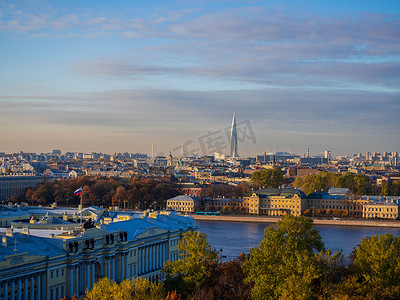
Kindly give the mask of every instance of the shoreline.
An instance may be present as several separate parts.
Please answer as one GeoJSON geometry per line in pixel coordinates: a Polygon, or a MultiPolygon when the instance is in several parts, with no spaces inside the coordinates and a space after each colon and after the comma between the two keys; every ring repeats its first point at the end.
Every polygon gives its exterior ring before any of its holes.
{"type": "MultiPolygon", "coordinates": [[[[389,221],[381,220],[362,220],[364,219],[357,220],[351,219],[353,220],[342,219],[338,220],[328,219],[318,219],[314,218],[313,220],[315,225],[324,225],[347,226],[353,226],[376,227],[383,227],[400,228],[400,221],[398,220],[389,221]]],[[[206,221],[232,222],[244,222],[267,223],[276,223],[280,218],[273,217],[253,216],[236,215],[236,216],[223,215],[215,216],[195,215],[191,215],[195,220],[206,221]]]]}

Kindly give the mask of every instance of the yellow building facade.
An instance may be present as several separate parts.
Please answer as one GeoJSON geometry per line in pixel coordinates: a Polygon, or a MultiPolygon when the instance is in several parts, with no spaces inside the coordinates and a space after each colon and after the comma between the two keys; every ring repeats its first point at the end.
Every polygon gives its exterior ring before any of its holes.
{"type": "Polygon", "coordinates": [[[399,205],[394,203],[380,202],[370,202],[372,203],[365,204],[363,208],[363,218],[368,219],[385,219],[394,220],[399,219],[399,205]]]}
{"type": "Polygon", "coordinates": [[[306,208],[307,202],[304,193],[295,189],[278,189],[268,188],[250,192],[251,193],[243,198],[243,203],[246,209],[249,214],[272,216],[280,216],[288,214],[299,216],[306,208]]]}

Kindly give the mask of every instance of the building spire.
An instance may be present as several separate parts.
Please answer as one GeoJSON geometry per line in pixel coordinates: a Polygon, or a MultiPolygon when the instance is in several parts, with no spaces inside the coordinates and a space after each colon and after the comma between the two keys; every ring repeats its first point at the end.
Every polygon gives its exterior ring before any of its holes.
{"type": "Polygon", "coordinates": [[[230,138],[230,156],[234,158],[238,157],[239,156],[238,153],[237,140],[236,121],[235,114],[234,112],[232,122],[230,138]]]}

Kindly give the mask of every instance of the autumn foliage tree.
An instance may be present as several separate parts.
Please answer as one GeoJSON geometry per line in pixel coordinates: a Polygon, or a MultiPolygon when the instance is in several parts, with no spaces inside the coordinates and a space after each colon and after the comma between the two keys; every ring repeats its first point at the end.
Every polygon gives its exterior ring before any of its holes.
{"type": "Polygon", "coordinates": [[[212,199],[225,197],[226,198],[239,198],[246,194],[250,189],[250,185],[246,182],[242,182],[237,186],[233,186],[226,184],[212,184],[207,186],[202,189],[200,197],[203,198],[207,197],[212,199]]]}
{"type": "Polygon", "coordinates": [[[80,203],[80,197],[72,195],[74,191],[81,187],[83,188],[82,199],[85,206],[95,205],[107,207],[113,205],[122,205],[127,208],[139,208],[146,209],[150,207],[154,208],[154,202],[157,208],[165,207],[165,200],[178,195],[178,189],[174,182],[165,178],[124,179],[104,178],[94,178],[87,176],[75,179],[46,180],[35,188],[30,189],[14,199],[21,199],[37,205],[48,205],[56,201],[59,205],[76,206],[80,203]]]}
{"type": "Polygon", "coordinates": [[[187,298],[193,300],[216,299],[228,299],[233,300],[250,299],[251,284],[245,283],[244,280],[246,273],[243,268],[243,264],[247,256],[244,254],[240,254],[237,259],[225,262],[220,262],[213,267],[210,277],[207,278],[203,284],[192,292],[187,298]]]}
{"type": "Polygon", "coordinates": [[[126,191],[124,187],[122,186],[118,186],[114,195],[112,198],[112,203],[113,205],[117,205],[122,206],[120,205],[126,201],[126,191]]]}

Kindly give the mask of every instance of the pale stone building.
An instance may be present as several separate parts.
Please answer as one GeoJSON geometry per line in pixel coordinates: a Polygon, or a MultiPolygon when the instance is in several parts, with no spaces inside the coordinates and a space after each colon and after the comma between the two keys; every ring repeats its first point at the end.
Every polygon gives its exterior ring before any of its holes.
{"type": "Polygon", "coordinates": [[[180,195],[173,198],[167,200],[166,208],[185,213],[194,213],[201,205],[201,201],[196,197],[192,197],[184,195],[180,195]]]}
{"type": "Polygon", "coordinates": [[[192,218],[177,215],[173,213],[162,212],[160,213],[145,213],[126,221],[122,221],[83,230],[79,227],[74,230],[38,230],[26,228],[20,229],[5,228],[0,231],[2,242],[0,246],[0,299],[44,299],[53,300],[65,297],[71,298],[74,294],[82,295],[86,289],[91,289],[96,281],[103,277],[107,277],[118,282],[140,276],[156,281],[164,279],[161,269],[165,261],[178,259],[178,252],[177,245],[183,233],[197,228],[192,218]]]}

